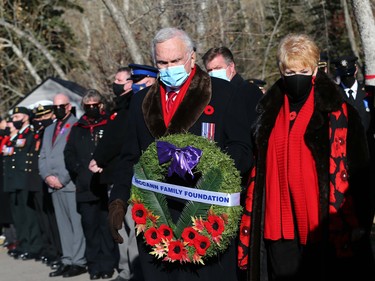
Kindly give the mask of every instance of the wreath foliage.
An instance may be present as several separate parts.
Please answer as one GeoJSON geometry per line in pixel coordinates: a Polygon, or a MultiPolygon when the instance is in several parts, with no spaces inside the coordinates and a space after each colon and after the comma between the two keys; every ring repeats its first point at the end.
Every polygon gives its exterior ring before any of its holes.
{"type": "MultiPolygon", "coordinates": [[[[164,261],[173,262],[177,261],[182,262],[203,263],[209,258],[217,255],[226,249],[237,234],[239,222],[242,211],[242,206],[234,206],[230,207],[187,201],[177,222],[173,223],[168,207],[166,196],[163,194],[142,189],[133,185],[131,195],[132,210],[133,218],[136,224],[137,235],[142,234],[146,244],[151,247],[150,254],[164,261]]],[[[183,148],[190,145],[203,151],[199,162],[193,170],[194,180],[191,187],[206,190],[225,193],[236,193],[241,191],[240,180],[240,174],[234,165],[234,161],[215,144],[202,137],[187,133],[171,135],[158,139],[174,145],[178,148],[183,148]]],[[[167,173],[170,162],[159,165],[156,142],[150,145],[143,153],[134,169],[135,176],[142,180],[151,180],[184,185],[180,183],[174,183],[175,174],[169,179],[167,173]]]]}

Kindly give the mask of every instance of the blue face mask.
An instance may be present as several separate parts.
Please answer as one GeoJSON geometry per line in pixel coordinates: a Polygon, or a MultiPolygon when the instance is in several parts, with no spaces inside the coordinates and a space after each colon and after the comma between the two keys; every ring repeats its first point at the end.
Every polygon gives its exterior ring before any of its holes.
{"type": "Polygon", "coordinates": [[[136,93],[141,90],[147,87],[146,83],[142,83],[144,84],[132,84],[132,88],[131,86],[133,93],[136,93]]]}
{"type": "Polygon", "coordinates": [[[220,69],[218,70],[213,70],[208,73],[209,75],[209,76],[222,79],[228,81],[230,81],[227,76],[226,71],[226,69],[220,69]]]}
{"type": "Polygon", "coordinates": [[[172,66],[167,68],[161,69],[159,69],[159,76],[161,81],[167,86],[173,88],[180,87],[187,79],[189,75],[186,71],[184,66],[189,60],[189,59],[182,65],[172,66]]]}

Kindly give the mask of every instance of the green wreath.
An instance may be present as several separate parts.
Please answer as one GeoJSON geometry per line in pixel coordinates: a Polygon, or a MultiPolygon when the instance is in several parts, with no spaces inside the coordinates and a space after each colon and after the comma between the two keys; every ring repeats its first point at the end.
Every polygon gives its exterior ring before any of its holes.
{"type": "Polygon", "coordinates": [[[199,161],[191,171],[191,175],[187,175],[186,179],[182,179],[174,173],[171,175],[167,173],[171,165],[171,161],[161,164],[159,162],[157,147],[157,142],[151,144],[141,156],[139,162],[135,165],[133,182],[131,194],[132,215],[136,225],[137,236],[142,233],[145,243],[151,247],[150,253],[159,259],[169,262],[203,263],[209,258],[217,255],[227,249],[232,240],[237,234],[242,208],[239,204],[234,206],[223,206],[192,201],[187,201],[177,222],[173,222],[167,204],[166,195],[137,187],[134,183],[134,178],[142,180],[150,180],[163,183],[168,182],[176,183],[180,186],[191,186],[197,189],[230,194],[241,192],[240,175],[234,165],[234,161],[226,154],[222,152],[216,144],[202,137],[189,134],[176,134],[160,138],[159,141],[171,144],[178,148],[182,148],[191,145],[195,148],[202,151],[199,161]]]}

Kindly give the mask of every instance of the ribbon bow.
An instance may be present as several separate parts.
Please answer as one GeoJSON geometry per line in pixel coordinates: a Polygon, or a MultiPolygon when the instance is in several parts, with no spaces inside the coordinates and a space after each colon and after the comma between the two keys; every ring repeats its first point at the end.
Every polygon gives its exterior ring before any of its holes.
{"type": "Polygon", "coordinates": [[[171,163],[168,170],[168,176],[170,177],[174,172],[182,178],[186,179],[185,176],[187,172],[194,178],[192,170],[199,162],[200,158],[202,154],[202,150],[189,146],[182,148],[178,148],[174,145],[170,143],[162,141],[158,141],[156,142],[159,164],[165,163],[171,160],[171,163]]]}

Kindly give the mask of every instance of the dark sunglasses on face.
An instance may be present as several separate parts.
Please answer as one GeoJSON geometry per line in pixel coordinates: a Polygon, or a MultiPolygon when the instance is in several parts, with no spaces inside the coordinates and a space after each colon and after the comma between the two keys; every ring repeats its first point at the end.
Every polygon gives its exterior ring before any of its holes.
{"type": "Polygon", "coordinates": [[[53,105],[53,109],[65,108],[69,103],[65,103],[67,104],[53,105]]]}
{"type": "Polygon", "coordinates": [[[94,104],[84,104],[84,109],[97,108],[99,108],[100,104],[101,103],[96,103],[94,104]]]}

